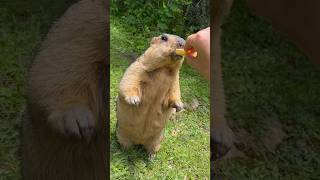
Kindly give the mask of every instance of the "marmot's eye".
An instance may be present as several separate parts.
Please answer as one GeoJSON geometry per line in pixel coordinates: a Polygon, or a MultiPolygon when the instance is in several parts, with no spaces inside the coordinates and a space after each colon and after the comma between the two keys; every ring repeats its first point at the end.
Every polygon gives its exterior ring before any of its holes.
{"type": "Polygon", "coordinates": [[[166,41],[168,40],[168,37],[165,35],[161,35],[161,40],[166,41]]]}

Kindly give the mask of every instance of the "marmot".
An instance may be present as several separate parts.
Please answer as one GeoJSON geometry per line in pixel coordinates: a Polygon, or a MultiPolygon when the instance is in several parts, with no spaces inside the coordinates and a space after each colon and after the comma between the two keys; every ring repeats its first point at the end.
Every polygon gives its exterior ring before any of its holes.
{"type": "Polygon", "coordinates": [[[108,38],[108,22],[106,0],[82,0],[71,6],[67,11],[51,29],[48,34],[35,58],[30,71],[27,87],[27,110],[23,120],[22,137],[22,175],[25,180],[103,180],[108,178],[109,165],[108,165],[107,122],[106,89],[107,58],[108,38]]]}
{"type": "Polygon", "coordinates": [[[159,36],[152,38],[149,48],[133,63],[129,66],[121,80],[119,87],[116,115],[117,119],[117,137],[119,142],[123,148],[127,148],[133,145],[143,145],[147,151],[150,159],[153,159],[155,154],[160,149],[160,143],[163,137],[163,130],[166,122],[174,110],[179,111],[184,107],[180,97],[179,70],[183,62],[183,57],[174,53],[177,48],[183,48],[185,44],[185,40],[175,35],[163,34],[159,36]]]}

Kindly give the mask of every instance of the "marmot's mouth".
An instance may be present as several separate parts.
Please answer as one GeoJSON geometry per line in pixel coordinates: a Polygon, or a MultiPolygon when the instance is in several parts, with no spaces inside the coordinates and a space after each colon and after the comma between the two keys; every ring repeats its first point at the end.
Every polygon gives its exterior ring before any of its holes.
{"type": "Polygon", "coordinates": [[[179,55],[175,55],[176,59],[179,60],[183,58],[183,56],[179,55]]]}
{"type": "Polygon", "coordinates": [[[172,54],[172,59],[175,60],[182,60],[183,58],[183,56],[181,55],[179,55],[174,52],[172,54]]]}

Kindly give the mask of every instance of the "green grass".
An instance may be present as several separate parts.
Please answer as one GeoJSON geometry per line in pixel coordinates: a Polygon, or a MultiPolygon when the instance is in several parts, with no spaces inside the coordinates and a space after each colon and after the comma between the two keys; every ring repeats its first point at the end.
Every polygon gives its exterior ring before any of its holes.
{"type": "Polygon", "coordinates": [[[182,96],[182,100],[188,103],[195,98],[199,100],[200,106],[194,111],[184,111],[174,120],[168,122],[165,129],[165,138],[161,145],[161,148],[154,161],[150,162],[147,159],[147,155],[142,147],[137,147],[127,150],[122,150],[116,138],[115,131],[115,125],[116,121],[115,112],[115,98],[117,95],[119,83],[123,74],[130,63],[128,59],[124,58],[122,54],[134,52],[140,54],[147,48],[151,37],[144,37],[143,35],[133,36],[130,32],[126,32],[126,28],[120,23],[112,18],[111,23],[111,39],[110,86],[110,104],[111,112],[110,116],[111,140],[111,179],[182,179],[185,177],[193,179],[208,179],[209,177],[209,121],[209,87],[207,82],[190,68],[184,64],[181,71],[180,78],[182,96]]]}
{"type": "Polygon", "coordinates": [[[238,147],[246,154],[247,158],[239,158],[223,162],[218,167],[223,170],[222,176],[232,179],[318,179],[320,174],[319,168],[320,162],[320,65],[313,63],[302,54],[295,46],[288,42],[281,36],[267,23],[261,19],[250,15],[243,1],[235,1],[231,14],[224,25],[223,48],[223,67],[225,87],[228,104],[228,111],[227,118],[238,136],[241,129],[250,133],[244,140],[251,142],[238,147]],[[268,152],[261,141],[266,135],[266,126],[270,120],[279,121],[282,125],[283,130],[287,135],[274,153],[268,152]]]}
{"type": "Polygon", "coordinates": [[[27,70],[36,51],[42,39],[53,21],[63,13],[65,9],[72,1],[67,1],[59,0],[51,3],[43,0],[28,0],[24,1],[12,0],[11,1],[1,2],[0,11],[0,97],[0,179],[20,179],[20,168],[19,163],[20,155],[18,150],[19,140],[19,133],[21,118],[21,114],[25,105],[25,86],[27,70]]]}

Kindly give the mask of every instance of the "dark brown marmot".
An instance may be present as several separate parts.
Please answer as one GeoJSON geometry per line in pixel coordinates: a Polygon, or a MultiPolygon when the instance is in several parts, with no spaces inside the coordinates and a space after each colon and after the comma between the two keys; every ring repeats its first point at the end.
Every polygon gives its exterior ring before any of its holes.
{"type": "Polygon", "coordinates": [[[22,166],[23,180],[103,180],[108,178],[108,157],[109,157],[107,140],[106,87],[107,58],[108,26],[106,0],[82,0],[71,6],[55,25],[51,29],[34,61],[30,71],[27,89],[27,111],[23,120],[22,141],[22,166]]]}

